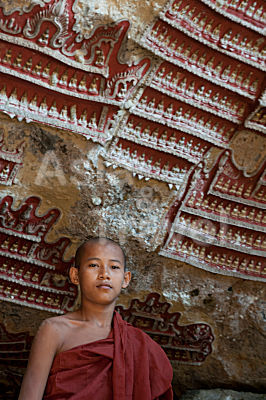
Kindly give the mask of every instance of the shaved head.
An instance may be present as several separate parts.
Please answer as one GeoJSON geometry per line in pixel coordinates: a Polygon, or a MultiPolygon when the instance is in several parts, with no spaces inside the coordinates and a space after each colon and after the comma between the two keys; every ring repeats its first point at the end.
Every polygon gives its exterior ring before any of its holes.
{"type": "Polygon", "coordinates": [[[111,239],[103,237],[96,237],[88,240],[84,242],[77,248],[75,256],[75,267],[79,269],[80,265],[81,259],[85,249],[89,247],[91,245],[98,243],[104,245],[111,245],[115,246],[120,249],[123,258],[124,264],[124,270],[126,270],[126,257],[124,251],[119,244],[111,239]]]}

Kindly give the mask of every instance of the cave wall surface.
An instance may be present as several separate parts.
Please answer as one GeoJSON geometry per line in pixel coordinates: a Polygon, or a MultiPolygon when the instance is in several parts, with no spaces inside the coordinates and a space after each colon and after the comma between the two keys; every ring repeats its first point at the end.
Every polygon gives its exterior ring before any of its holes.
{"type": "Polygon", "coordinates": [[[0,0],[0,326],[1,336],[0,359],[0,398],[15,399],[26,364],[32,339],[43,318],[72,310],[76,303],[76,288],[68,282],[68,273],[76,248],[84,240],[93,236],[106,236],[118,241],[125,250],[133,277],[130,287],[122,293],[116,307],[125,319],[144,330],[164,348],[174,368],[174,387],[177,395],[189,389],[220,388],[263,393],[265,389],[264,372],[265,348],[265,225],[265,117],[266,113],[265,80],[265,34],[266,10],[264,1],[165,0],[137,2],[133,1],[39,0],[32,1],[0,0]]]}

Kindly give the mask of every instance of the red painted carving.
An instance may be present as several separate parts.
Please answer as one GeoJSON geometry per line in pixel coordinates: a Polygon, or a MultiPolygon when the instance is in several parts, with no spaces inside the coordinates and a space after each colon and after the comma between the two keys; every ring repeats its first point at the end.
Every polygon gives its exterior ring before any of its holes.
{"type": "MultiPolygon", "coordinates": [[[[248,139],[250,148],[256,147],[253,143],[262,143],[262,135],[265,131],[265,82],[264,78],[265,56],[263,32],[265,25],[265,8],[261,0],[254,2],[247,0],[217,2],[213,0],[170,0],[158,17],[135,40],[155,55],[136,62],[124,60],[128,57],[126,37],[130,22],[125,20],[101,25],[88,25],[88,16],[75,0],[36,1],[32,5],[4,3],[0,8],[0,110],[20,120],[35,121],[80,134],[105,146],[103,154],[107,166],[126,168],[140,179],[157,179],[178,190],[178,199],[169,212],[169,235],[161,254],[189,262],[193,265],[216,272],[255,279],[265,279],[263,263],[264,239],[260,234],[265,228],[265,183],[264,166],[253,158],[251,172],[245,170],[246,160],[238,160],[234,150],[248,139]],[[258,136],[253,140],[253,132],[248,131],[236,143],[237,135],[243,126],[257,130],[258,136]],[[207,167],[213,150],[222,155],[211,168],[207,167]],[[221,240],[226,225],[226,237],[221,240]]],[[[54,243],[47,243],[32,200],[33,211],[29,213],[31,222],[27,224],[7,203],[7,213],[1,216],[1,289],[3,298],[56,310],[66,310],[71,306],[73,297],[66,280],[65,265],[62,259],[68,240],[63,238],[54,243]],[[18,293],[22,286],[15,287],[19,278],[24,289],[18,293]]],[[[1,156],[4,152],[0,149],[0,181],[4,175],[3,183],[11,183],[11,159],[1,156]]],[[[56,221],[56,212],[48,228],[56,221]]]]}
{"type": "Polygon", "coordinates": [[[205,3],[220,13],[239,23],[263,34],[265,29],[265,15],[266,9],[264,1],[262,0],[255,1],[251,0],[235,0],[237,1],[227,0],[222,2],[218,2],[215,0],[201,0],[205,3]]]}
{"type": "Polygon", "coordinates": [[[266,107],[264,106],[259,106],[247,119],[245,123],[245,125],[246,127],[260,131],[264,133],[266,133],[266,107]]]}
{"type": "Polygon", "coordinates": [[[195,73],[201,77],[216,84],[253,99],[259,96],[260,90],[260,86],[263,81],[264,73],[255,68],[214,50],[196,40],[189,37],[184,33],[178,30],[161,20],[157,20],[153,25],[148,28],[140,40],[140,44],[152,51],[163,59],[168,61],[193,73],[195,73]],[[246,79],[249,79],[249,83],[244,87],[241,82],[246,79]]]}
{"type": "Polygon", "coordinates": [[[172,154],[186,159],[191,162],[196,164],[201,161],[203,156],[210,148],[211,144],[205,140],[190,135],[179,130],[171,129],[156,122],[147,120],[141,117],[131,114],[126,114],[122,120],[117,132],[117,136],[163,152],[172,154]]]}
{"type": "Polygon", "coordinates": [[[20,120],[25,118],[27,122],[36,121],[44,123],[79,133],[86,137],[98,142],[103,143],[110,138],[113,129],[113,125],[118,109],[116,106],[103,104],[70,97],[63,97],[59,92],[52,92],[44,88],[40,91],[36,85],[21,80],[17,78],[13,78],[7,82],[5,76],[0,73],[0,108],[13,115],[16,114],[20,120]]]}
{"type": "Polygon", "coordinates": [[[83,26],[81,21],[82,17],[75,0],[51,0],[48,4],[43,7],[37,6],[27,13],[14,14],[9,16],[4,14],[3,6],[0,9],[0,38],[27,48],[37,50],[42,53],[57,59],[70,66],[86,71],[100,74],[107,77],[114,76],[116,72],[122,73],[128,71],[128,66],[120,64],[117,58],[119,51],[126,33],[129,27],[129,22],[125,20],[107,25],[96,26],[90,34],[83,32],[88,27],[83,26]]]}
{"type": "MultiPolygon", "coordinates": [[[[239,123],[243,121],[247,110],[247,105],[240,96],[231,93],[227,90],[201,78],[193,74],[183,70],[181,67],[177,67],[167,62],[162,62],[155,70],[151,81],[149,85],[154,89],[158,89],[158,84],[160,87],[162,92],[185,103],[193,105],[201,109],[220,116],[233,122],[239,123]]],[[[243,87],[250,82],[248,79],[242,82],[243,87]]],[[[226,82],[226,76],[224,76],[225,80],[226,82]]]]}
{"type": "Polygon", "coordinates": [[[68,276],[69,267],[71,266],[72,260],[64,261],[64,253],[70,242],[69,238],[60,238],[57,242],[51,243],[46,242],[45,237],[60,215],[59,209],[52,209],[43,215],[38,215],[37,211],[41,200],[37,197],[30,197],[19,207],[15,209],[12,207],[13,199],[11,196],[5,196],[0,203],[0,299],[40,309],[61,313],[71,309],[75,301],[76,292],[76,288],[69,283],[68,276]]]}
{"type": "Polygon", "coordinates": [[[147,178],[152,178],[154,177],[160,180],[167,182],[171,185],[176,185],[180,190],[184,189],[184,182],[186,182],[193,168],[188,161],[178,158],[170,154],[160,152],[150,148],[146,148],[135,143],[121,138],[114,140],[109,153],[105,157],[107,161],[105,165],[109,166],[111,162],[117,165],[122,166],[132,171],[135,176],[137,173],[141,180],[144,176],[147,178]]]}
{"type": "Polygon", "coordinates": [[[25,368],[27,364],[30,349],[33,338],[28,332],[12,333],[8,332],[3,324],[0,324],[0,335],[1,339],[0,346],[0,363],[4,363],[6,367],[9,366],[15,366],[19,368],[25,368]]]}
{"type": "Polygon", "coordinates": [[[212,351],[212,344],[214,337],[210,326],[204,323],[199,323],[188,325],[179,325],[178,322],[181,314],[178,312],[173,313],[169,312],[170,304],[166,302],[159,302],[160,295],[156,293],[150,293],[143,302],[137,299],[133,299],[128,309],[118,305],[116,308],[125,320],[149,334],[152,338],[162,346],[170,360],[188,364],[196,365],[201,364],[212,351]]]}
{"type": "MultiPolygon", "coordinates": [[[[266,266],[265,261],[266,243],[265,228],[266,224],[265,207],[265,199],[261,196],[255,198],[251,194],[257,186],[258,175],[264,177],[263,168],[253,177],[245,177],[242,172],[234,166],[228,154],[221,154],[213,168],[207,172],[202,165],[196,169],[182,201],[174,205],[168,215],[170,226],[169,236],[161,252],[162,255],[169,256],[175,259],[181,260],[200,268],[208,270],[212,272],[264,281],[266,277],[266,266]],[[217,185],[217,178],[224,170],[228,179],[232,179],[231,186],[227,187],[225,182],[219,186],[219,191],[211,189],[217,185]],[[244,187],[246,181],[249,187],[244,187]]],[[[265,188],[262,181],[260,187],[265,188]]]]}
{"type": "Polygon", "coordinates": [[[18,398],[23,376],[28,362],[29,354],[33,338],[29,333],[24,331],[22,332],[12,333],[7,330],[4,324],[0,323],[0,361],[1,369],[0,373],[1,387],[1,396],[5,399],[16,399],[18,398]]]}
{"type": "Polygon", "coordinates": [[[0,135],[0,184],[5,185],[12,185],[20,167],[22,166],[22,159],[23,155],[24,143],[21,144],[20,147],[14,150],[7,149],[4,140],[3,135],[0,135]]]}
{"type": "Polygon", "coordinates": [[[264,69],[265,65],[265,58],[263,52],[265,41],[264,37],[238,24],[233,22],[211,10],[208,6],[203,5],[201,1],[195,0],[190,1],[186,0],[177,0],[173,2],[172,6],[167,9],[165,13],[161,13],[161,18],[179,30],[209,46],[226,54],[255,66],[255,67],[264,69]]]}
{"type": "Polygon", "coordinates": [[[211,115],[205,111],[199,109],[188,104],[184,104],[181,102],[163,94],[158,97],[156,90],[147,87],[142,94],[135,106],[131,107],[130,111],[136,114],[157,122],[160,122],[168,126],[188,133],[192,135],[200,137],[217,145],[222,147],[226,147],[230,138],[235,130],[234,124],[215,115],[211,115]]]}
{"type": "MultiPolygon", "coordinates": [[[[219,242],[217,247],[213,243],[209,244],[207,240],[199,235],[195,238],[190,233],[185,231],[183,235],[179,235],[174,232],[161,254],[166,255],[171,255],[172,258],[183,261],[195,266],[209,271],[215,273],[219,273],[225,275],[231,275],[256,280],[265,280],[266,276],[265,258],[247,254],[243,254],[243,248],[241,251],[233,251],[232,246],[224,241],[219,242]],[[228,251],[227,245],[230,249],[228,251]]],[[[214,226],[207,222],[206,225],[211,228],[214,226]]]]}
{"type": "Polygon", "coordinates": [[[240,167],[237,168],[227,154],[220,161],[217,173],[216,173],[210,188],[209,192],[225,199],[240,201],[241,203],[253,205],[260,207],[266,206],[266,182],[264,164],[262,159],[261,166],[255,174],[249,174],[244,171],[239,171],[240,167]]]}
{"type": "Polygon", "coordinates": [[[147,58],[130,65],[124,63],[120,58],[121,49],[124,45],[125,36],[129,28],[129,22],[125,20],[114,23],[96,26],[88,34],[88,27],[83,25],[82,17],[75,0],[52,0],[47,4],[37,5],[25,11],[22,5],[19,13],[6,12],[4,5],[0,9],[0,110],[12,116],[16,115],[20,121],[25,118],[27,122],[34,121],[51,125],[81,134],[88,138],[103,144],[112,136],[117,120],[118,106],[125,104],[134,93],[139,85],[147,74],[151,61],[147,58]]]}
{"type": "MultiPolygon", "coordinates": [[[[86,100],[90,100],[118,105],[126,101],[134,92],[136,87],[148,70],[149,64],[149,59],[143,60],[136,65],[129,67],[122,64],[119,68],[106,77],[98,73],[87,72],[67,64],[50,56],[24,48],[12,43],[7,44],[6,42],[0,40],[0,71],[5,74],[9,74],[30,82],[32,82],[36,85],[47,88],[54,91],[86,100]]],[[[2,81],[8,86],[7,77],[3,76],[2,81]]],[[[26,84],[25,91],[29,88],[26,84]]]]}

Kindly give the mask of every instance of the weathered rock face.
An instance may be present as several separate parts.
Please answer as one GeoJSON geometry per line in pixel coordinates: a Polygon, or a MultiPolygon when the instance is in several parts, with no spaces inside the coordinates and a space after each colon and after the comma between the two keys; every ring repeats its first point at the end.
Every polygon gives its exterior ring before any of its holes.
{"type": "Polygon", "coordinates": [[[218,389],[216,390],[212,390],[190,391],[186,393],[186,394],[182,396],[181,400],[259,400],[264,398],[264,394],[256,394],[248,392],[237,392],[229,390],[222,390],[218,389]]]}
{"type": "MultiPolygon", "coordinates": [[[[123,317],[146,331],[163,346],[175,370],[173,385],[177,394],[193,389],[223,388],[261,393],[265,391],[264,372],[265,313],[263,309],[265,294],[264,236],[265,180],[264,168],[265,150],[264,126],[265,98],[263,94],[262,38],[263,20],[262,3],[239,6],[238,18],[233,16],[231,7],[208,1],[194,1],[193,6],[186,2],[147,1],[138,3],[125,1],[60,1],[33,1],[0,1],[1,18],[5,21],[0,27],[0,158],[0,323],[2,348],[0,355],[0,399],[16,399],[32,340],[43,318],[70,310],[75,306],[76,290],[68,281],[67,272],[78,244],[91,236],[106,236],[118,241],[125,250],[133,277],[129,288],[122,293],[117,303],[123,317]],[[49,20],[45,26],[20,29],[42,10],[46,10],[49,20]],[[55,16],[63,23],[59,38],[53,30],[55,16]],[[70,52],[67,33],[76,40],[70,52]],[[120,19],[130,20],[132,27],[127,40],[128,23],[120,19]],[[15,25],[9,21],[19,10],[15,25]],[[230,38],[226,28],[230,25],[233,31],[230,38]],[[182,14],[186,17],[186,24],[181,24],[182,14]],[[249,58],[245,45],[253,55],[249,58]]],[[[234,398],[232,393],[203,391],[187,395],[206,399],[213,395],[234,398]]]]}

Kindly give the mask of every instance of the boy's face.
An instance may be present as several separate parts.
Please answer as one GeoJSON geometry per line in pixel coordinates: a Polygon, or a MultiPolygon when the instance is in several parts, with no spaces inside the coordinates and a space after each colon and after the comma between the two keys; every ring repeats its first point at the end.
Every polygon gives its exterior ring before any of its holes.
{"type": "Polygon", "coordinates": [[[70,275],[71,281],[75,284],[80,284],[82,300],[87,301],[97,304],[107,305],[115,302],[120,293],[122,288],[127,288],[131,278],[131,273],[124,270],[124,257],[120,247],[105,240],[97,242],[92,242],[85,245],[80,258],[80,265],[79,269],[72,267],[70,271],[70,275]]]}

